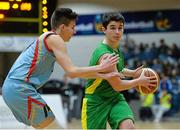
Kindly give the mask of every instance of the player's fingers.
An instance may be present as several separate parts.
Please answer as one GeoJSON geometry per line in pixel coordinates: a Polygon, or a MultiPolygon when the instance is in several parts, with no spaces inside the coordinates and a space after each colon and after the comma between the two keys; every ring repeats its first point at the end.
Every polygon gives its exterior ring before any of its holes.
{"type": "Polygon", "coordinates": [[[117,54],[113,53],[112,53],[108,56],[112,57],[117,54]]]}
{"type": "Polygon", "coordinates": [[[142,70],[142,71],[141,75],[145,75],[145,70],[142,70]]]}
{"type": "Polygon", "coordinates": [[[154,76],[150,76],[150,79],[156,79],[158,77],[154,76]]]}
{"type": "Polygon", "coordinates": [[[146,78],[150,79],[148,80],[156,79],[156,76],[151,76],[146,78]]]}
{"type": "Polygon", "coordinates": [[[158,86],[155,84],[151,84],[153,83],[149,84],[149,87],[152,88],[153,86],[153,88],[158,86]]]}
{"type": "Polygon", "coordinates": [[[114,55],[115,57],[115,53],[112,53],[108,55],[107,54],[106,58],[111,59],[114,55]]]}
{"type": "Polygon", "coordinates": [[[119,61],[119,56],[116,56],[112,57],[112,59],[110,59],[111,64],[113,64],[113,65],[118,63],[119,61]]]}
{"type": "Polygon", "coordinates": [[[144,66],[145,65],[143,65],[139,67],[135,70],[137,71],[141,70],[144,66]]]}
{"type": "Polygon", "coordinates": [[[102,60],[109,59],[115,54],[113,53],[111,54],[106,55],[102,58],[104,59],[102,60]]]}
{"type": "Polygon", "coordinates": [[[121,73],[119,73],[119,77],[121,78],[125,78],[125,76],[121,73]]]}
{"type": "Polygon", "coordinates": [[[106,55],[102,58],[105,59],[109,58],[108,57],[108,55],[106,55]]]}
{"type": "Polygon", "coordinates": [[[112,66],[117,64],[119,61],[117,60],[113,60],[115,61],[111,61],[111,64],[112,66]]]}
{"type": "Polygon", "coordinates": [[[149,80],[150,83],[157,83],[157,80],[149,80]]]}
{"type": "Polygon", "coordinates": [[[108,59],[112,60],[116,59],[117,61],[119,59],[119,55],[114,55],[112,56],[108,59]]]}
{"type": "Polygon", "coordinates": [[[148,87],[150,86],[144,88],[147,89],[149,91],[150,91],[152,90],[148,87]]]}
{"type": "Polygon", "coordinates": [[[119,61],[119,57],[117,56],[113,57],[113,59],[112,57],[111,62],[115,62],[119,61]]]}
{"type": "Polygon", "coordinates": [[[113,74],[114,78],[116,75],[116,77],[120,77],[120,74],[118,72],[114,72],[113,74]]]}

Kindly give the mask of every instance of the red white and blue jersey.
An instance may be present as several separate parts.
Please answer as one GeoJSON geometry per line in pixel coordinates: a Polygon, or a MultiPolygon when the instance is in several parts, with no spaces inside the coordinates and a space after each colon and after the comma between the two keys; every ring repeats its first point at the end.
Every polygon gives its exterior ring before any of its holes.
{"type": "Polygon", "coordinates": [[[37,89],[40,87],[47,81],[51,74],[53,70],[55,61],[56,60],[54,55],[52,51],[48,48],[46,41],[46,38],[50,35],[54,34],[57,35],[53,32],[49,31],[49,32],[44,33],[39,37],[22,52],[12,67],[9,73],[7,78],[20,80],[34,85],[36,88],[37,89]]]}

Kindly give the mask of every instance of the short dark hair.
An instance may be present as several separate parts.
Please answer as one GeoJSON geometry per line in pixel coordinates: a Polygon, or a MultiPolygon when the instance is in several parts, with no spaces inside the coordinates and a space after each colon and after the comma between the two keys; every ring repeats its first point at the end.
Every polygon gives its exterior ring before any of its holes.
{"type": "Polygon", "coordinates": [[[111,21],[119,21],[123,22],[123,25],[125,23],[125,19],[124,18],[120,12],[109,12],[111,13],[107,13],[103,14],[102,19],[102,23],[103,27],[107,28],[107,26],[110,22],[111,21]]]}
{"type": "Polygon", "coordinates": [[[51,29],[56,29],[59,25],[63,24],[67,25],[71,22],[69,21],[76,20],[77,20],[78,15],[75,11],[74,13],[70,8],[56,8],[51,17],[51,29]]]}

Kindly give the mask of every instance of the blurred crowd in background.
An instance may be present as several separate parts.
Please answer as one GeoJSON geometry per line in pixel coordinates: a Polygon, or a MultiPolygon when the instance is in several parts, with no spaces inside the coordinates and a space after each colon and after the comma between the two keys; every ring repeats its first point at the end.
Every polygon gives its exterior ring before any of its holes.
{"type": "MultiPolygon", "coordinates": [[[[155,94],[145,95],[141,95],[140,98],[142,103],[142,107],[140,111],[140,119],[144,121],[146,120],[150,120],[154,119],[155,122],[158,122],[162,120],[162,117],[167,116],[174,116],[180,109],[180,71],[180,47],[175,43],[169,43],[168,45],[164,39],[160,39],[158,44],[154,42],[152,43],[136,43],[132,40],[129,40],[122,45],[121,48],[124,54],[124,57],[126,62],[127,68],[137,68],[138,66],[145,65],[145,67],[148,67],[153,69],[159,74],[160,78],[160,86],[159,86],[157,91],[155,94]]],[[[130,90],[131,93],[136,92],[130,90]]]]}

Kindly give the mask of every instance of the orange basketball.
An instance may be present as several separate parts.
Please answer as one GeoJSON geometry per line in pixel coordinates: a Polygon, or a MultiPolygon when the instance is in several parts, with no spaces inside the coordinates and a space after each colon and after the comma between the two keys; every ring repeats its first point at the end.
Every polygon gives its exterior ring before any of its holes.
{"type": "MultiPolygon", "coordinates": [[[[160,81],[159,75],[156,73],[157,72],[150,68],[144,68],[142,69],[146,72],[143,74],[146,74],[144,75],[148,77],[155,76],[155,78],[157,82],[155,83],[155,87],[149,86],[140,86],[140,85],[134,88],[136,89],[136,90],[142,94],[148,94],[156,92],[156,91],[158,88],[160,81]],[[147,89],[148,88],[150,89],[147,89]]],[[[140,74],[142,71],[136,74],[138,75],[135,76],[136,78],[140,76],[140,74]]]]}

